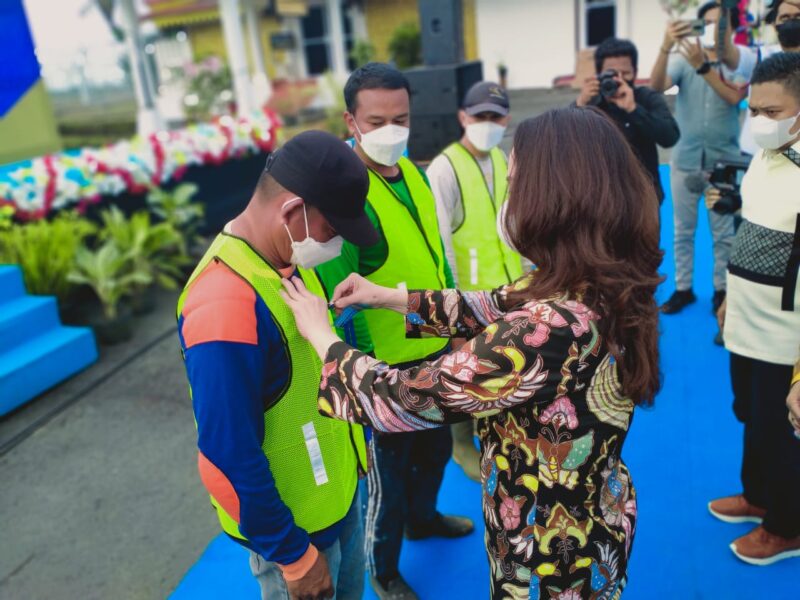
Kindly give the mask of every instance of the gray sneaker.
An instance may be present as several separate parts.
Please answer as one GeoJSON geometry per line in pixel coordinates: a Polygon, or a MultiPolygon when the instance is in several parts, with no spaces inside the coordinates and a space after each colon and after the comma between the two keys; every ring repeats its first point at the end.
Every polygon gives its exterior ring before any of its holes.
{"type": "Polygon", "coordinates": [[[419,600],[418,596],[409,586],[405,580],[399,575],[388,582],[386,587],[383,587],[379,581],[374,576],[370,575],[369,579],[372,588],[380,600],[419,600]]]}

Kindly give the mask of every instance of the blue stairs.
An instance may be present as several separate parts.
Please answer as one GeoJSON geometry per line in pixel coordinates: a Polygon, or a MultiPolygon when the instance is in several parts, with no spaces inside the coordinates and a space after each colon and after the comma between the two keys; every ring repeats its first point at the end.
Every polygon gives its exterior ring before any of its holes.
{"type": "Polygon", "coordinates": [[[0,417],[6,414],[50,388],[94,363],[98,356],[92,329],[61,326],[55,297],[31,296],[26,294],[21,271],[16,265],[0,265],[0,417]]]}

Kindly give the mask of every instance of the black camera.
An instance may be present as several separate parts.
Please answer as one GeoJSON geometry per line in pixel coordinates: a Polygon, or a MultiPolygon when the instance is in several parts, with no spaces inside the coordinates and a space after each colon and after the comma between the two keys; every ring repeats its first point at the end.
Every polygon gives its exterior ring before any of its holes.
{"type": "Polygon", "coordinates": [[[616,78],[618,74],[616,70],[606,70],[599,75],[598,77],[600,89],[600,94],[605,98],[613,97],[617,92],[620,86],[620,84],[616,78]]]}
{"type": "Polygon", "coordinates": [[[741,191],[741,183],[752,159],[751,155],[730,156],[716,162],[709,178],[709,183],[721,191],[721,199],[713,206],[713,210],[719,214],[732,214],[738,211],[742,206],[741,191]]]}

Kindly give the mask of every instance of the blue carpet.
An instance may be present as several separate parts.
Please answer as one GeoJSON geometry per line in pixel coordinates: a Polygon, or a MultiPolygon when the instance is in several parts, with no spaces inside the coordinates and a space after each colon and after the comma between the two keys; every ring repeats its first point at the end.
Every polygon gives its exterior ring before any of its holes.
{"type": "MultiPolygon", "coordinates": [[[[638,410],[624,452],[639,494],[639,520],[625,600],[680,599],[754,599],[787,600],[800,598],[800,558],[761,568],[738,562],[727,545],[753,526],[724,524],[708,515],[707,500],[740,491],[739,470],[741,451],[741,428],[732,415],[726,351],[711,344],[716,331],[710,312],[712,260],[710,235],[704,209],[698,231],[695,290],[700,300],[679,315],[663,317],[662,364],[665,385],[653,409],[638,410]]],[[[401,571],[423,600],[458,599],[482,599],[488,596],[488,568],[483,547],[482,531],[459,541],[405,542],[401,559],[401,571]]],[[[258,587],[250,575],[245,551],[223,536],[215,538],[172,595],[173,600],[224,598],[258,598],[258,587]]],[[[440,495],[441,510],[467,515],[482,524],[479,485],[468,480],[451,462],[440,495]]],[[[668,279],[659,291],[659,301],[665,300],[673,290],[672,227],[671,205],[667,199],[663,208],[663,238],[667,246],[663,270],[668,279]]],[[[367,585],[366,599],[376,598],[367,585]]]]}

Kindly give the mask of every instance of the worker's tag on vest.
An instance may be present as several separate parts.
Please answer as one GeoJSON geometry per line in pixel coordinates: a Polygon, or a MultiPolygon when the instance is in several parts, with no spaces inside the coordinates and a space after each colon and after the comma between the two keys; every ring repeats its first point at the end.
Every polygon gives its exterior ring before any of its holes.
{"type": "Polygon", "coordinates": [[[303,425],[303,430],[305,442],[309,456],[316,484],[320,486],[328,482],[328,478],[323,459],[319,442],[313,421],[303,425]]]}
{"type": "Polygon", "coordinates": [[[478,284],[478,252],[477,248],[471,248],[469,252],[470,260],[470,283],[474,286],[478,284]]]}

